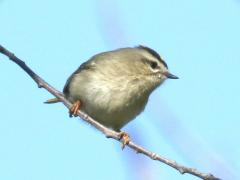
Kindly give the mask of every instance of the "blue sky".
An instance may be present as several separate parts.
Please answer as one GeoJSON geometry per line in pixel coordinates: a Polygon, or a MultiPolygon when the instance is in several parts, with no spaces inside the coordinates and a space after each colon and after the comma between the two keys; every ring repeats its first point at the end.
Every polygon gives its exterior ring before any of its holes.
{"type": "MultiPolygon", "coordinates": [[[[240,86],[238,78],[240,74],[239,70],[240,64],[240,23],[240,1],[236,0],[168,1],[131,1],[123,0],[119,1],[101,0],[80,1],[74,0],[62,1],[0,0],[0,43],[12,51],[48,82],[61,91],[68,76],[82,63],[96,53],[123,47],[144,44],[158,51],[168,64],[172,73],[180,77],[180,80],[170,80],[166,82],[152,94],[146,109],[137,119],[126,126],[124,130],[130,133],[133,140],[158,153],[188,166],[195,167],[204,172],[210,172],[225,179],[240,179],[238,172],[240,168],[239,128],[240,86]]],[[[181,175],[170,167],[148,159],[141,155],[137,155],[127,148],[122,152],[119,143],[106,138],[92,127],[76,118],[69,119],[67,111],[62,104],[46,105],[42,103],[52,95],[37,87],[31,79],[17,66],[0,54],[0,99],[1,114],[0,119],[0,179],[36,180],[41,179],[50,180],[103,179],[108,180],[147,179],[151,180],[168,179],[192,180],[198,178],[188,175],[181,175]]]]}

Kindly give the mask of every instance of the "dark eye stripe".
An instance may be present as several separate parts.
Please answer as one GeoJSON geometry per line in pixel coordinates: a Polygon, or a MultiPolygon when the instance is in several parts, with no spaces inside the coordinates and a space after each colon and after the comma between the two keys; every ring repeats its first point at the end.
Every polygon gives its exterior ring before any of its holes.
{"type": "Polygon", "coordinates": [[[158,64],[157,63],[153,61],[149,61],[150,65],[152,69],[156,69],[158,66],[158,64]]]}
{"type": "Polygon", "coordinates": [[[152,69],[154,69],[158,68],[158,63],[154,61],[143,58],[144,59],[141,59],[144,63],[149,65],[152,69]]]}
{"type": "Polygon", "coordinates": [[[145,46],[140,45],[138,46],[137,47],[137,48],[142,49],[146,51],[156,58],[168,69],[168,67],[166,63],[160,56],[156,51],[150,48],[145,46]]]}

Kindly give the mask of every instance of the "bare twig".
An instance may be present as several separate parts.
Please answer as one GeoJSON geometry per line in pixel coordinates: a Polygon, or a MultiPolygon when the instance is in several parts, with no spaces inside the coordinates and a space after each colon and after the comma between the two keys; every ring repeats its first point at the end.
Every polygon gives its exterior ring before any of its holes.
{"type": "MultiPolygon", "coordinates": [[[[177,162],[166,158],[152,152],[130,141],[128,145],[128,146],[134,150],[138,153],[141,153],[145,155],[154,160],[160,161],[161,162],[172,167],[177,170],[182,174],[188,173],[198,177],[205,180],[220,180],[220,178],[218,178],[210,174],[203,173],[198,171],[197,169],[186,167],[177,163],[177,162]]],[[[63,104],[69,109],[70,108],[72,104],[66,99],[65,99],[63,94],[59,91],[54,88],[40,77],[27,66],[24,61],[23,61],[17,57],[12,53],[0,45],[0,53],[1,53],[7,56],[10,60],[14,62],[22,68],[37,84],[39,88],[43,88],[59,99],[60,99],[63,104]]],[[[78,116],[82,119],[90,124],[100,131],[108,138],[112,138],[116,140],[121,141],[119,132],[116,132],[110,129],[109,129],[96,121],[83,112],[82,111],[78,111],[78,116]]]]}

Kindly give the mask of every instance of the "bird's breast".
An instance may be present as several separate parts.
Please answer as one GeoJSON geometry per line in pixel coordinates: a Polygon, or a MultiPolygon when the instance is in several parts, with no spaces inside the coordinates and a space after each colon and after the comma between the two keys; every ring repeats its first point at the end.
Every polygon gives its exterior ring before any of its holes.
{"type": "Polygon", "coordinates": [[[93,99],[90,99],[90,98],[86,100],[84,109],[90,116],[94,118],[99,122],[108,127],[110,127],[116,130],[120,129],[126,124],[130,121],[134,119],[139,113],[143,111],[148,99],[149,98],[145,96],[137,97],[137,95],[134,97],[130,97],[125,94],[126,93],[118,92],[109,92],[107,93],[102,93],[93,99]]]}
{"type": "Polygon", "coordinates": [[[134,81],[127,81],[125,77],[120,77],[117,79],[107,79],[96,77],[91,77],[91,79],[86,80],[86,78],[82,75],[72,81],[70,89],[69,96],[72,100],[72,101],[79,100],[82,102],[82,110],[99,122],[108,127],[112,128],[116,130],[120,130],[123,126],[136,117],[139,113],[143,111],[148,99],[150,92],[143,91],[144,88],[140,88],[136,85],[134,81]],[[96,80],[93,78],[98,78],[96,80]]]}

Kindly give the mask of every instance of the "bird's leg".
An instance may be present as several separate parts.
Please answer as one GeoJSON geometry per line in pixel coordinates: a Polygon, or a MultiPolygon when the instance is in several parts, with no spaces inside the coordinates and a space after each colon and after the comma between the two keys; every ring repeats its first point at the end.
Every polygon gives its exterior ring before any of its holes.
{"type": "Polygon", "coordinates": [[[130,140],[130,136],[125,132],[120,132],[119,135],[120,140],[122,140],[122,148],[123,150],[128,143],[129,145],[130,140]]]}
{"type": "Polygon", "coordinates": [[[76,117],[77,116],[77,112],[80,108],[81,104],[80,100],[76,100],[78,101],[74,102],[69,111],[69,115],[70,117],[75,116],[76,117]]]}

